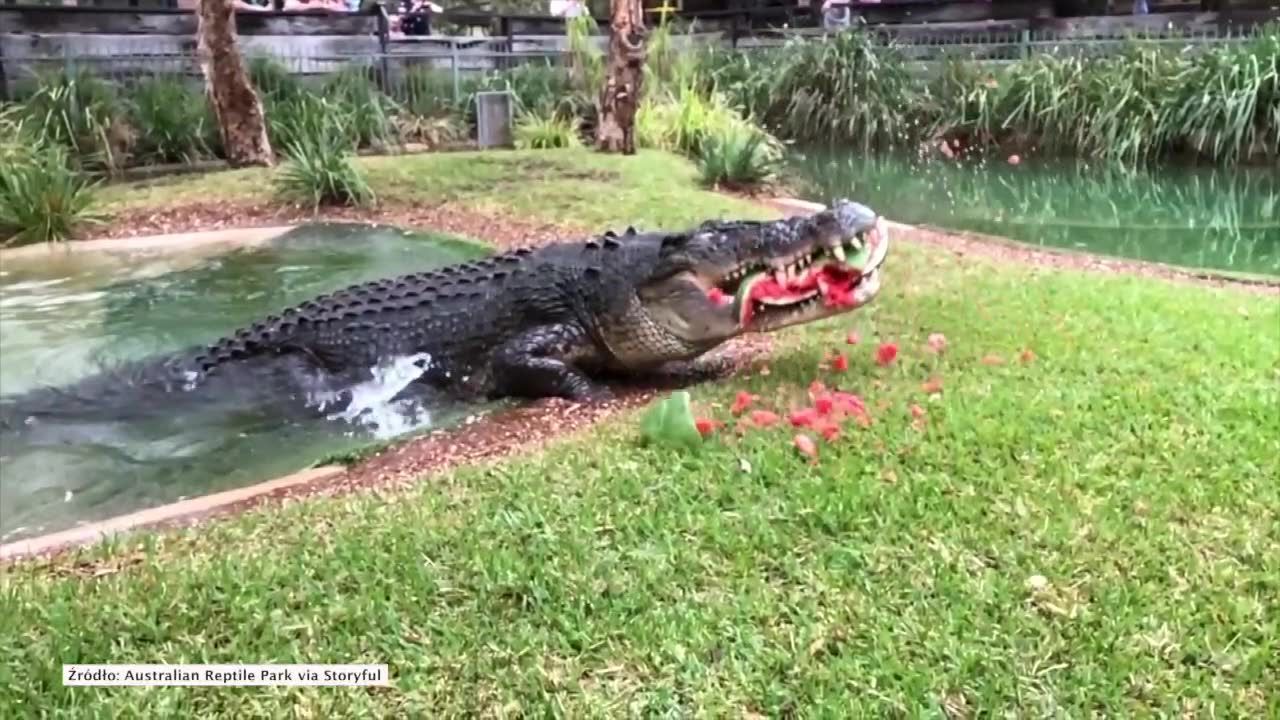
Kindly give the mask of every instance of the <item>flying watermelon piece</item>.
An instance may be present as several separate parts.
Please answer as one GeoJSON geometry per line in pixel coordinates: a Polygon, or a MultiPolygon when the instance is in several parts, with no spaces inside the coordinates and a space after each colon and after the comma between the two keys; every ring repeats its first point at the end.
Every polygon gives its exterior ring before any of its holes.
{"type": "Polygon", "coordinates": [[[641,422],[641,434],[644,441],[659,446],[682,447],[699,447],[703,441],[703,434],[699,431],[692,408],[690,394],[686,391],[678,391],[654,404],[643,416],[641,422]]]}

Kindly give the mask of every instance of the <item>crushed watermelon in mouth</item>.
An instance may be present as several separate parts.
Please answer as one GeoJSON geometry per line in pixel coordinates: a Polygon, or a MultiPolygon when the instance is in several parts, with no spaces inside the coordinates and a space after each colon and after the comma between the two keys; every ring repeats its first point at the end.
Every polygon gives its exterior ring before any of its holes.
{"type": "Polygon", "coordinates": [[[737,300],[741,309],[741,321],[744,326],[750,323],[756,311],[756,303],[767,300],[782,301],[776,304],[787,305],[800,301],[817,289],[825,305],[832,308],[849,308],[855,306],[854,290],[862,274],[855,269],[833,264],[828,264],[810,270],[800,277],[780,283],[773,274],[762,272],[746,278],[739,287],[737,300]]]}

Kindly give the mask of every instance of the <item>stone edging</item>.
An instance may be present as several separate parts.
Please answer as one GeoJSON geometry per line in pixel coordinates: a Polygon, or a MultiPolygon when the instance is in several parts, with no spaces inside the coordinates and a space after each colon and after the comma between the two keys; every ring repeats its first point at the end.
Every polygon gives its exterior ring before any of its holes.
{"type": "Polygon", "coordinates": [[[344,466],[323,466],[302,471],[266,482],[189,499],[127,514],[62,531],[0,545],[0,562],[59,550],[69,546],[94,544],[114,535],[150,526],[173,522],[283,489],[331,478],[347,471],[344,466]]]}
{"type": "Polygon", "coordinates": [[[10,248],[0,248],[0,260],[17,259],[36,259],[49,256],[63,256],[81,252],[115,252],[199,246],[222,243],[240,245],[247,245],[266,242],[295,228],[295,224],[274,226],[187,232],[137,237],[112,238],[36,244],[10,248]]]}

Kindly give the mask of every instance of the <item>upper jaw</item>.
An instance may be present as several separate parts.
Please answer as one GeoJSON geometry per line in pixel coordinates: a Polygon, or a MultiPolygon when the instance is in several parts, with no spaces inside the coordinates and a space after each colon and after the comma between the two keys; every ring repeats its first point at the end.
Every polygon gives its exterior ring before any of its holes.
{"type": "MultiPolygon", "coordinates": [[[[801,278],[828,270],[851,273],[855,276],[851,289],[838,303],[827,293],[828,288],[819,281],[819,288],[784,300],[766,303],[772,307],[764,308],[760,302],[750,308],[739,307],[741,332],[770,331],[797,324],[809,322],[854,310],[872,301],[878,295],[881,285],[881,269],[887,257],[890,241],[887,225],[884,219],[872,213],[869,221],[859,227],[860,236],[846,236],[847,240],[835,244],[842,249],[806,256],[799,264],[801,278]],[[761,313],[763,308],[774,312],[761,313]]],[[[773,280],[781,286],[795,278],[792,266],[773,273],[773,280]]]]}
{"type": "Polygon", "coordinates": [[[846,264],[864,248],[870,234],[877,232],[883,235],[883,221],[874,211],[862,204],[839,198],[829,208],[807,219],[806,227],[801,231],[817,234],[803,249],[766,262],[768,270],[781,282],[789,278],[799,277],[805,271],[816,263],[826,260],[846,264]]]}

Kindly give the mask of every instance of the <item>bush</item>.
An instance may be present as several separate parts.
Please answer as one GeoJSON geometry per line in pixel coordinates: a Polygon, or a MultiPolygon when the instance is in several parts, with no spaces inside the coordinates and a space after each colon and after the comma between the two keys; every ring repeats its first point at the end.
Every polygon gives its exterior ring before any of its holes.
{"type": "MultiPolygon", "coordinates": [[[[464,115],[464,102],[455,97],[454,81],[451,73],[429,68],[415,68],[407,71],[397,96],[402,98],[401,105],[403,110],[422,118],[434,118],[464,115]]],[[[476,83],[475,79],[459,77],[459,93],[463,98],[467,97],[476,83]]]]}
{"type": "Polygon", "coordinates": [[[760,105],[746,107],[749,112],[788,138],[804,141],[848,142],[867,150],[900,146],[919,138],[923,131],[912,112],[921,103],[921,87],[906,66],[905,58],[893,44],[881,44],[869,33],[854,29],[816,39],[792,39],[770,56],[763,86],[751,84],[743,87],[744,99],[760,105]]]}
{"type": "Polygon", "coordinates": [[[466,132],[458,119],[449,116],[437,117],[424,117],[401,110],[392,119],[396,133],[402,142],[423,144],[430,148],[435,148],[452,144],[466,138],[466,132]]]}
{"type": "Polygon", "coordinates": [[[144,161],[160,163],[173,162],[190,162],[213,155],[213,149],[221,143],[215,136],[220,132],[204,94],[189,86],[181,77],[158,76],[141,81],[130,90],[126,102],[131,122],[138,132],[137,144],[134,149],[135,156],[144,161]]]}
{"type": "Polygon", "coordinates": [[[9,138],[0,145],[9,147],[2,151],[4,163],[0,176],[0,235],[5,245],[67,240],[80,225],[99,221],[101,217],[90,211],[95,199],[95,186],[69,165],[68,151],[58,144],[39,142],[16,152],[9,138]]]}
{"type": "Polygon", "coordinates": [[[637,112],[636,125],[637,142],[641,146],[677,152],[696,158],[701,154],[704,139],[713,134],[721,135],[750,122],[729,104],[723,95],[716,93],[706,95],[687,85],[672,95],[650,95],[645,98],[637,112]]]}
{"type": "Polygon", "coordinates": [[[249,77],[264,104],[289,101],[296,99],[307,92],[298,78],[280,61],[271,57],[258,56],[250,58],[247,63],[249,77]]]}
{"type": "Polygon", "coordinates": [[[1153,43],[1136,42],[1117,55],[1094,58],[1039,55],[1017,62],[998,74],[982,72],[968,64],[951,64],[931,89],[934,136],[964,136],[979,146],[1033,144],[1045,152],[1101,158],[1128,165],[1142,164],[1184,151],[1213,160],[1235,162],[1248,155],[1275,156],[1280,148],[1280,27],[1275,25],[1251,41],[1184,52],[1153,43]]]}
{"type": "Polygon", "coordinates": [[[122,103],[113,85],[80,71],[63,71],[38,77],[35,88],[18,94],[24,114],[39,129],[40,139],[63,146],[69,163],[78,168],[114,172],[123,166],[133,141],[132,132],[126,122],[122,103]]]}
{"type": "Polygon", "coordinates": [[[582,143],[578,133],[577,120],[553,116],[543,116],[528,114],[518,120],[514,129],[515,144],[518,149],[550,149],[580,147],[582,143]]]}
{"type": "Polygon", "coordinates": [[[314,209],[322,205],[364,205],[374,202],[376,198],[364,175],[353,162],[354,134],[335,105],[323,98],[311,96],[310,99],[296,101],[288,106],[303,108],[285,120],[286,124],[277,130],[285,139],[280,150],[288,159],[275,179],[277,194],[285,200],[308,204],[314,209]]]}
{"type": "Polygon", "coordinates": [[[379,89],[367,68],[355,68],[345,70],[326,82],[321,95],[339,107],[339,111],[348,116],[347,124],[357,147],[371,147],[384,148],[395,143],[397,138],[392,118],[396,108],[394,103],[379,89]]]}
{"type": "Polygon", "coordinates": [[[699,161],[699,167],[702,181],[707,185],[743,188],[759,185],[773,179],[781,162],[781,154],[777,145],[766,133],[744,124],[711,134],[705,138],[699,161]]]}

